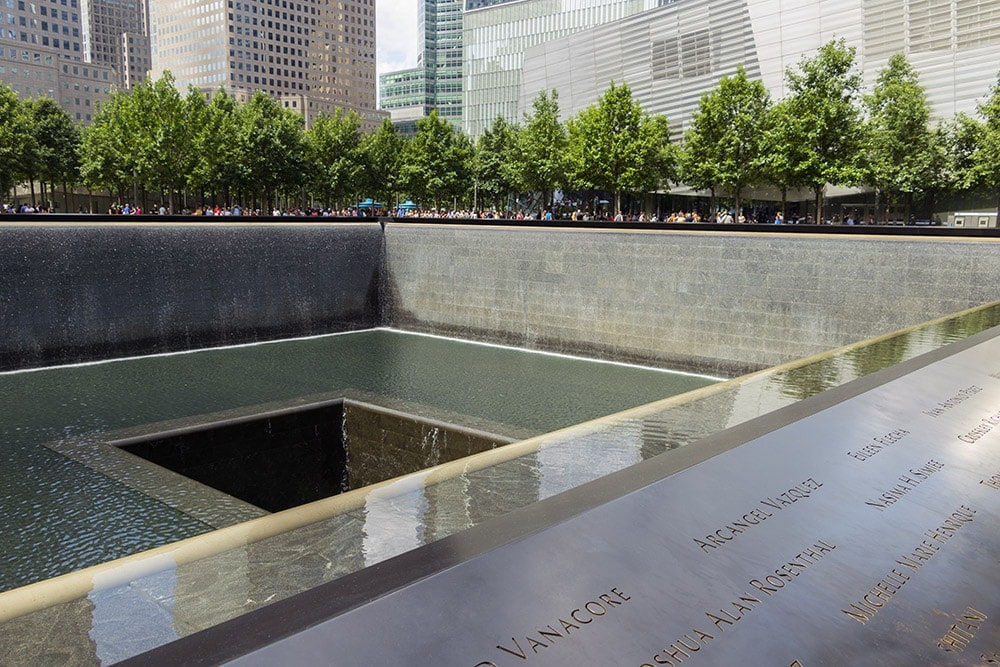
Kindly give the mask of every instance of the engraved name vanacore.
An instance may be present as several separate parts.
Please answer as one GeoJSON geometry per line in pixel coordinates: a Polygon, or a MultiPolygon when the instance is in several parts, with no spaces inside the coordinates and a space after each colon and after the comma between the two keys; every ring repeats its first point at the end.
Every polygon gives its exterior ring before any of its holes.
{"type": "Polygon", "coordinates": [[[738,519],[727,524],[706,535],[702,538],[692,538],[695,544],[705,553],[710,553],[732,541],[739,535],[749,530],[763,521],[774,515],[774,511],[779,511],[809,497],[824,485],[813,478],[808,479],[787,490],[759,501],[759,505],[745,513],[738,519]]]}
{"type": "MultiPolygon", "coordinates": [[[[499,644],[495,647],[507,656],[508,662],[511,657],[524,661],[546,649],[550,649],[570,640],[574,635],[629,601],[631,597],[617,588],[611,588],[609,592],[601,594],[565,614],[554,623],[536,627],[533,633],[526,634],[521,637],[512,637],[509,644],[499,644]]],[[[497,667],[497,663],[491,660],[484,660],[476,663],[475,667],[497,667]]]]}

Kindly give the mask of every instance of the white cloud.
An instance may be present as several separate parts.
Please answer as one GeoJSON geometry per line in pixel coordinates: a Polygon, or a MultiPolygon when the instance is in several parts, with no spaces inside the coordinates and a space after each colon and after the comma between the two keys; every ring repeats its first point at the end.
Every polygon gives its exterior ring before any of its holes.
{"type": "Polygon", "coordinates": [[[417,63],[418,44],[417,13],[417,0],[376,0],[376,20],[377,48],[376,52],[377,70],[378,74],[415,67],[417,63]]]}

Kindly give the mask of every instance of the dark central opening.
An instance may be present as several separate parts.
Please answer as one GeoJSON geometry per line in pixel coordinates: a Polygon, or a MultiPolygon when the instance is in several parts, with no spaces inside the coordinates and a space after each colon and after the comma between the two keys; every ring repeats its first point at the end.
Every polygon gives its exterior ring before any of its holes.
{"type": "Polygon", "coordinates": [[[202,425],[113,444],[129,453],[270,512],[276,512],[507,444],[513,439],[417,417],[386,408],[342,399],[202,425]]]}
{"type": "Polygon", "coordinates": [[[154,436],[141,442],[119,445],[123,449],[144,459],[271,512],[275,512],[340,493],[349,488],[347,457],[343,434],[344,401],[337,401],[316,407],[225,422],[170,435],[154,436]]]}

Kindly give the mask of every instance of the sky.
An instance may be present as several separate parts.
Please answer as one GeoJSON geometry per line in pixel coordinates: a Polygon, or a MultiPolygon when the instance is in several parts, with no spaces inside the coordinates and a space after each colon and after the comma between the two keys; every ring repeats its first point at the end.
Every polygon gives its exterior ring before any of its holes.
{"type": "Polygon", "coordinates": [[[376,0],[376,57],[378,74],[415,67],[417,63],[417,0],[376,0]]]}

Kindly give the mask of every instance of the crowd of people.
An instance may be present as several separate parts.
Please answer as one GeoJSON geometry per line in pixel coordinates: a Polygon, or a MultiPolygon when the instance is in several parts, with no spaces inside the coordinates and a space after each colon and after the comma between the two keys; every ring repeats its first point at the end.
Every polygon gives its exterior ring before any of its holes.
{"type": "MultiPolygon", "coordinates": [[[[730,209],[721,209],[708,215],[696,210],[678,210],[661,217],[655,213],[611,213],[602,209],[594,211],[579,207],[571,209],[565,207],[535,211],[483,209],[405,208],[394,209],[353,207],[337,209],[312,207],[274,208],[269,212],[263,212],[258,208],[245,208],[238,204],[228,206],[204,204],[193,208],[183,207],[177,214],[186,216],[313,217],[384,217],[434,219],[468,219],[592,221],[605,222],[652,223],[777,224],[813,224],[813,217],[792,215],[786,218],[781,211],[763,208],[737,212],[730,209]]],[[[173,211],[165,204],[161,203],[146,211],[139,205],[116,202],[109,207],[107,213],[111,215],[170,215],[173,211]]],[[[27,203],[0,202],[0,214],[16,214],[49,213],[49,209],[27,203]]],[[[854,212],[826,223],[852,225],[875,224],[871,216],[866,220],[854,212]]],[[[87,213],[82,208],[78,213],[87,213]]]]}

